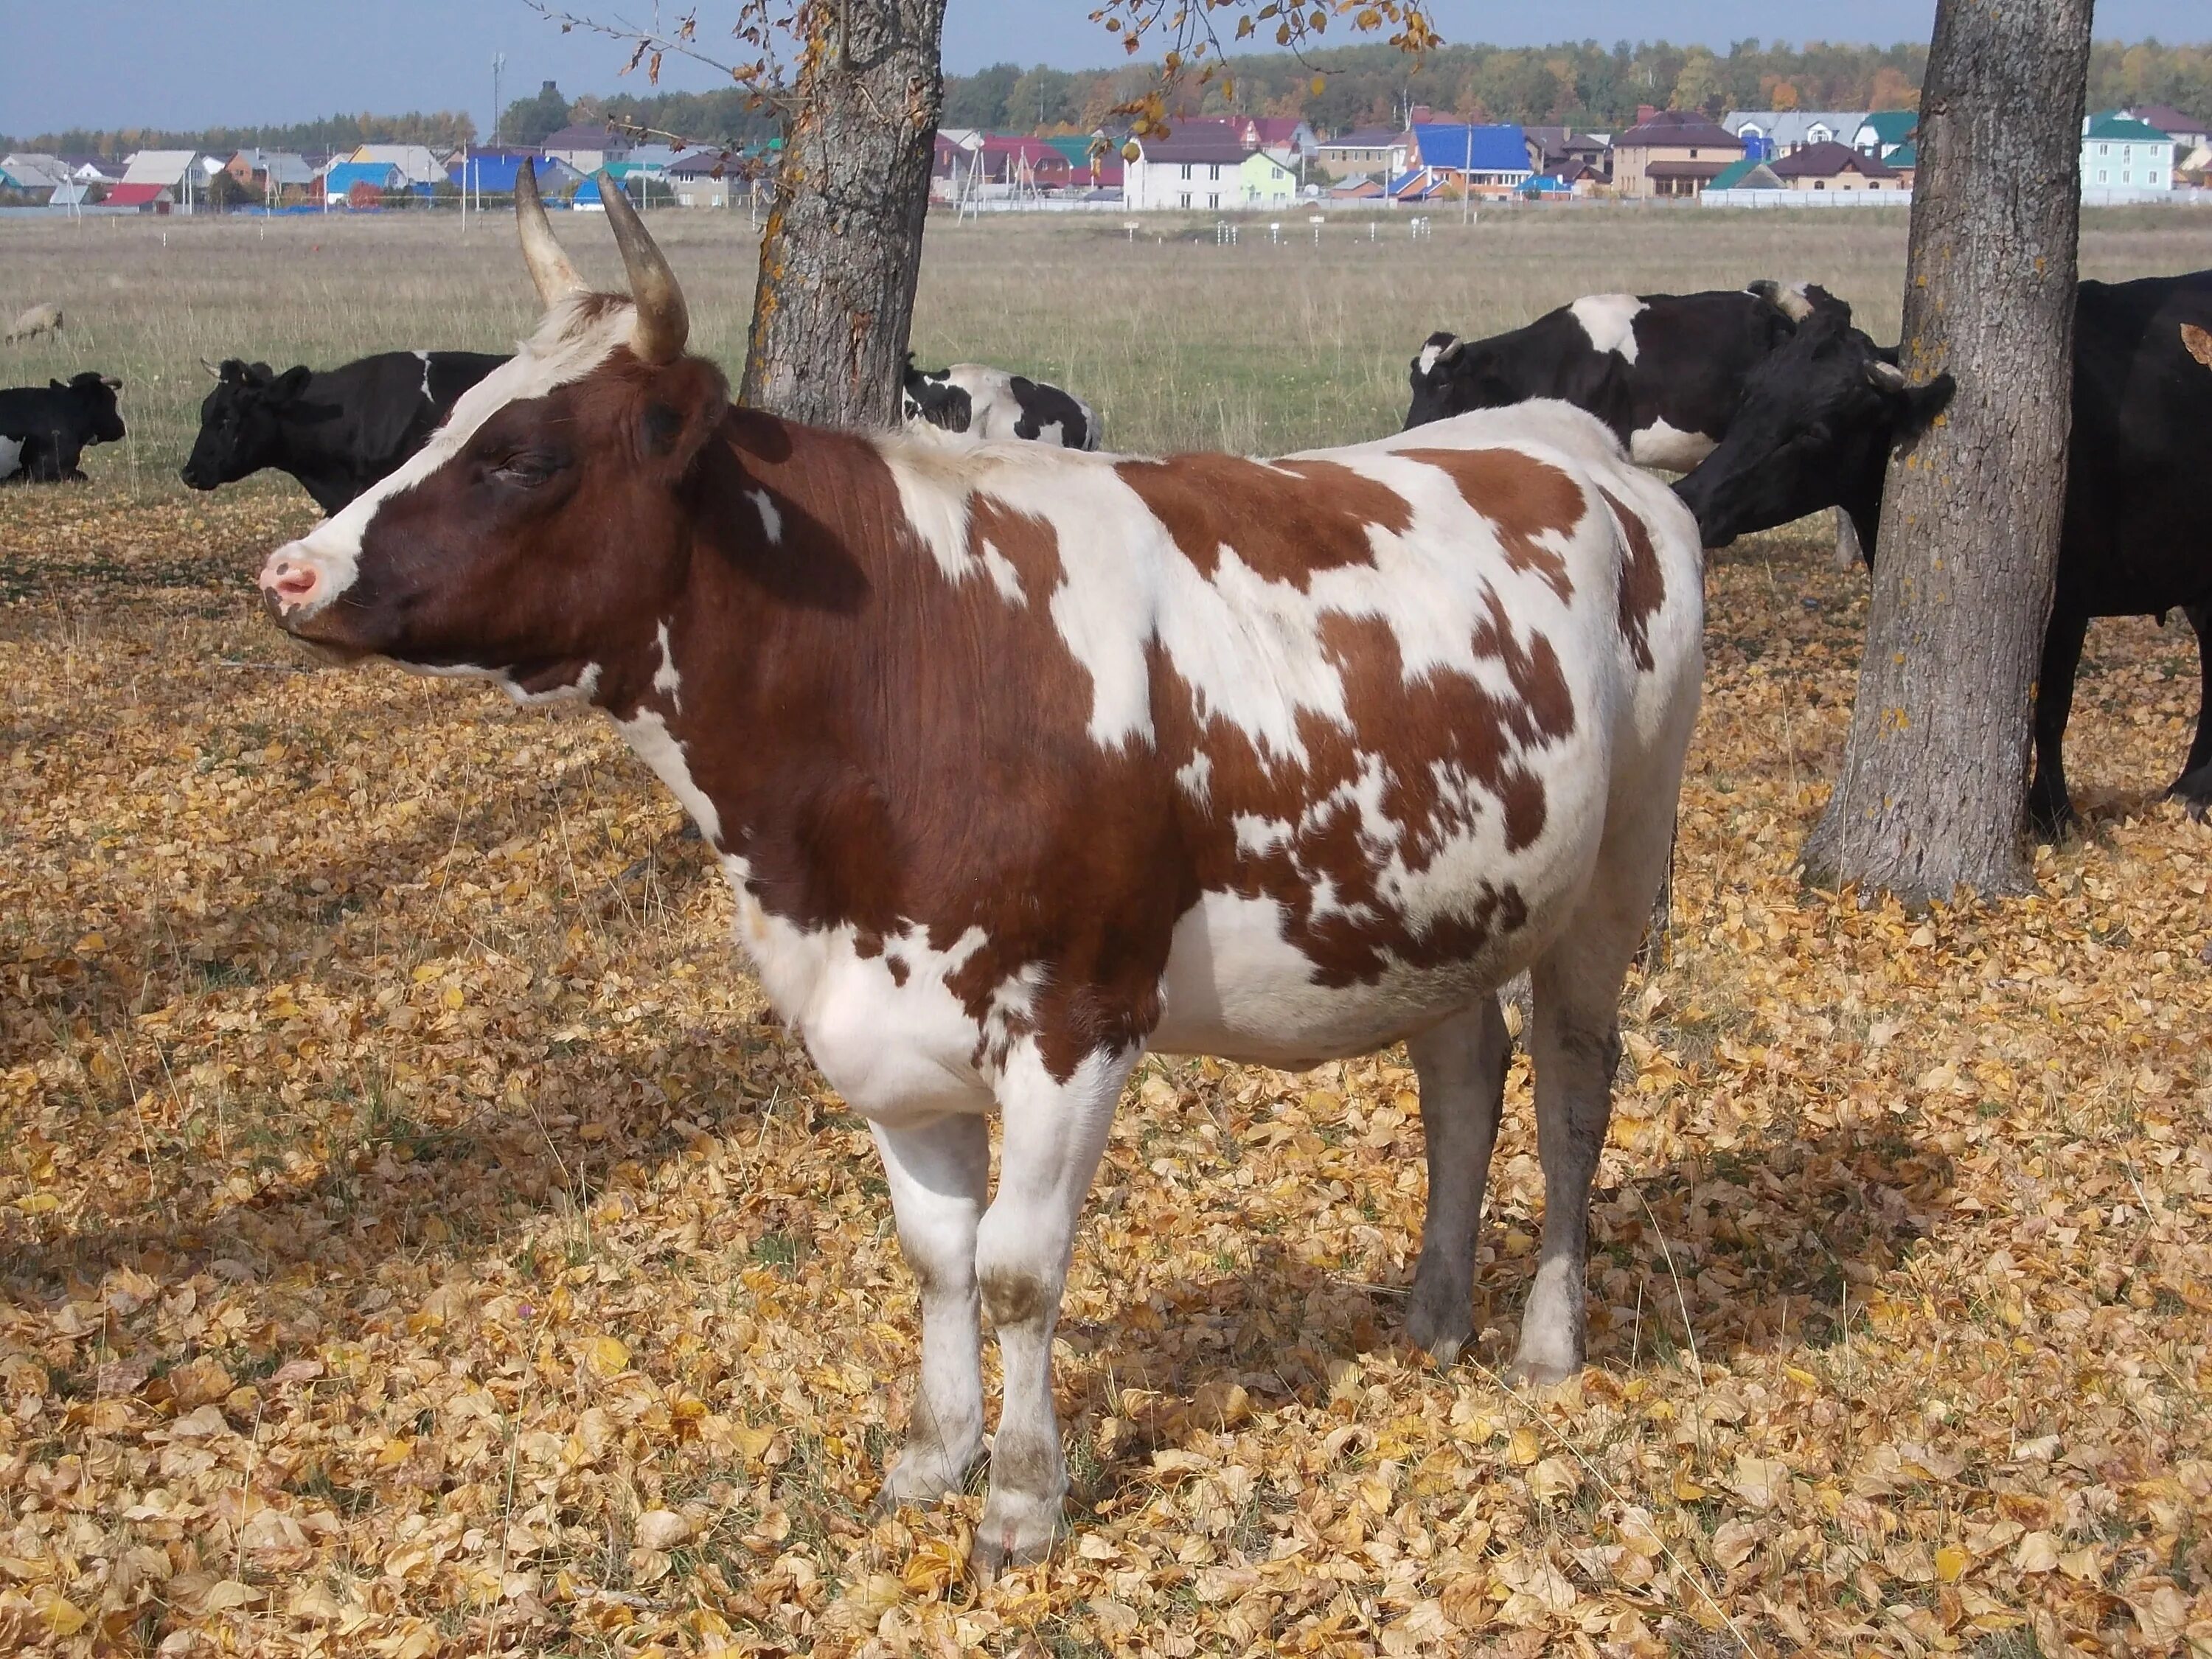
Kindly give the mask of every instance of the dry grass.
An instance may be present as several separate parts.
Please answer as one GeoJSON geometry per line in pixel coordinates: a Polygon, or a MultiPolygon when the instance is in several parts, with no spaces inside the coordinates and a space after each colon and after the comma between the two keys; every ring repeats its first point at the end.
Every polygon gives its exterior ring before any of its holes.
{"type": "MultiPolygon", "coordinates": [[[[1438,1375],[1395,1342],[1422,1188],[1410,1074],[1396,1055],[1298,1077],[1196,1063],[1151,1064],[1132,1091],[1079,1243],[1059,1361],[1079,1497],[1059,1559],[982,1591],[957,1572],[979,1500],[872,1524],[865,1509],[911,1387],[915,1318],[872,1152],[726,952],[727,898],[667,801],[602,725],[383,670],[305,674],[253,612],[246,574],[309,511],[274,488],[198,499],[156,483],[189,398],[137,401],[140,488],[106,451],[98,486],[0,499],[0,1650],[337,1654],[1142,1652],[2212,1652],[2212,1288],[2202,1243],[2212,1212],[2212,835],[2155,799],[2185,750],[2196,684],[2186,635],[2133,621],[2094,632],[2073,750],[2088,839],[2039,857],[2035,899],[1921,920],[1800,890],[1791,864],[1841,745],[1864,605],[1806,538],[1754,540],[1715,567],[1707,704],[1684,803],[1672,953],[1629,997],[1632,1054],[1595,1212],[1593,1368],[1576,1387],[1523,1399],[1494,1386],[1525,1292],[1540,1200],[1524,1067],[1514,1070],[1479,1284],[1488,1312],[1473,1364],[1438,1375]]],[[[1596,221],[1519,222],[1482,240],[1398,248],[1360,300],[1351,252],[1127,247],[1076,228],[942,232],[924,298],[923,351],[1032,362],[1096,396],[1124,439],[1249,434],[1261,448],[1387,422],[1409,343],[1437,319],[1506,321],[1619,276],[1677,289],[1776,267],[1893,284],[1900,233],[1874,224],[1793,249],[1771,222],[1667,216],[1599,267],[1596,221]]],[[[250,343],[257,319],[319,361],[422,337],[395,328],[438,297],[477,344],[525,320],[507,245],[412,242],[392,295],[356,259],[275,261],[231,228],[181,227],[171,312],[81,310],[132,362],[250,343]]],[[[2092,251],[2105,270],[2212,262],[2177,234],[2092,251]]],[[[60,268],[41,229],[25,263],[96,297],[102,264],[60,268]]],[[[739,328],[736,283],[704,324],[723,343],[739,328]]],[[[714,226],[669,238],[692,275],[714,226]]]]}

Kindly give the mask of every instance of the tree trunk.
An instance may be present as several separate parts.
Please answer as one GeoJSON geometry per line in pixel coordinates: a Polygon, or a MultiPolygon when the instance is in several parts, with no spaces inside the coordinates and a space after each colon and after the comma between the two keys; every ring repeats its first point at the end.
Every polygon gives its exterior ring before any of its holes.
{"type": "Polygon", "coordinates": [[[760,269],[740,401],[785,416],[819,425],[889,427],[897,421],[902,374],[920,263],[935,131],[942,98],[939,48],[945,0],[811,0],[795,89],[798,109],[789,125],[762,243],[760,269]]]}
{"type": "Polygon", "coordinates": [[[1905,305],[1902,367],[1917,381],[1948,369],[1960,386],[1945,417],[1888,471],[1867,644],[1841,776],[1804,853],[1808,878],[1823,887],[1856,881],[1916,903],[1949,899],[1960,884],[1983,894],[2022,891],[2030,881],[2022,842],[2033,686],[2051,599],[2065,485],[2079,203],[2079,145],[2090,28],[2091,0],[2009,0],[1998,6],[1939,0],[1923,92],[1905,305]]]}

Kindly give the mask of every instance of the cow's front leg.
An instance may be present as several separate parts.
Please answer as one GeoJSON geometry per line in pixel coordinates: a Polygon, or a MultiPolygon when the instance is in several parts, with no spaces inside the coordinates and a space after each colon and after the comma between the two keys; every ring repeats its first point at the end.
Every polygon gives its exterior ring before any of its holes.
{"type": "Polygon", "coordinates": [[[992,1577],[1004,1566],[1037,1560],[1048,1553],[1060,1523],[1067,1478],[1052,1390],[1051,1345],[1081,1206],[1106,1144],[1115,1106],[1138,1052],[1093,1052],[1063,1079],[1054,1077],[1030,1043],[1012,1054],[997,1091],[1004,1119],[998,1191],[979,1228],[975,1262],[982,1305],[996,1328],[1002,1360],[1004,1402],[992,1453],[988,1497],[974,1546],[974,1565],[981,1577],[992,1577]]]}
{"type": "Polygon", "coordinates": [[[1497,996],[1487,996],[1475,1006],[1409,1040],[1407,1048],[1417,1073],[1429,1182],[1422,1245],[1407,1316],[1408,1338],[1444,1365],[1452,1363],[1473,1333],[1473,1275],[1478,1231],[1511,1045],[1497,996]]]}
{"type": "Polygon", "coordinates": [[[875,1138],[884,1162],[902,1252],[920,1292],[922,1326],[921,1379],[910,1411],[906,1447],[888,1471],[878,1504],[881,1510],[908,1502],[925,1504],[960,1488],[981,1449],[982,1412],[975,1251],[978,1227],[988,1188],[989,1153],[988,1121],[980,1115],[948,1115],[918,1127],[874,1127],[875,1138]]]}

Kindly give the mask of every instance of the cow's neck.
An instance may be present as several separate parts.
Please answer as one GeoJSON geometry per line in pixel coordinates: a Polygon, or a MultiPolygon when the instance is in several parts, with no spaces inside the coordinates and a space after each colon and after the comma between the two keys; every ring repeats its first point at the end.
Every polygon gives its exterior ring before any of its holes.
{"type": "Polygon", "coordinates": [[[692,502],[689,556],[654,614],[630,624],[634,642],[593,691],[631,743],[729,860],[732,874],[775,887],[784,913],[820,923],[879,908],[848,890],[848,872],[825,867],[825,847],[849,837],[858,819],[880,820],[885,781],[878,705],[902,689],[871,682],[872,636],[897,623],[896,594],[918,557],[890,472],[869,439],[793,424],[753,411],[732,411],[702,457],[692,502]]]}

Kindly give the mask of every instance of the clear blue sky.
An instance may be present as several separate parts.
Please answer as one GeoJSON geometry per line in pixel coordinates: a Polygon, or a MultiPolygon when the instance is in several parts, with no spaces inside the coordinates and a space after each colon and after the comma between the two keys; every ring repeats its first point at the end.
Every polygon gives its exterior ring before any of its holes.
{"type": "MultiPolygon", "coordinates": [[[[76,125],[187,127],[287,122],[343,111],[467,108],[489,129],[491,54],[507,54],[503,95],[511,100],[552,76],[568,94],[626,88],[616,76],[623,54],[606,40],[560,33],[515,0],[376,0],[373,5],[340,6],[312,0],[0,0],[0,131],[21,134],[76,125]]],[[[1734,38],[1769,37],[1800,12],[1762,0],[1588,0],[1566,23],[1555,9],[1487,0],[1435,0],[1433,13],[1448,40],[1512,45],[1547,44],[1565,32],[1601,40],[1656,37],[1722,46],[1734,38]]],[[[1096,0],[949,0],[945,61],[956,72],[1003,60],[1085,69],[1118,61],[1118,51],[1087,16],[1096,0]]],[[[1928,35],[1934,0],[1866,0],[1849,9],[1818,9],[1822,35],[1887,43],[1928,35]]],[[[2099,0],[2096,32],[2101,40],[2181,36],[2175,8],[2150,0],[2099,0]]],[[[569,0],[571,10],[603,15],[651,16],[655,0],[569,0]]],[[[676,65],[666,82],[691,88],[717,84],[710,71],[676,65]]],[[[703,22],[735,8],[700,0],[703,22]]],[[[678,0],[661,0],[664,15],[683,9],[678,0]]]]}

